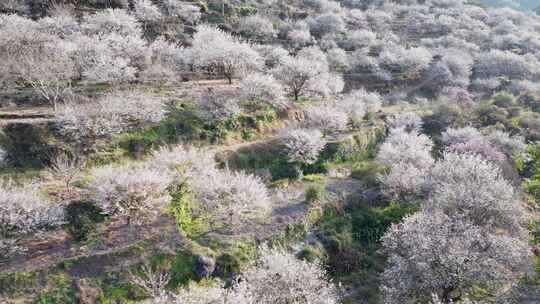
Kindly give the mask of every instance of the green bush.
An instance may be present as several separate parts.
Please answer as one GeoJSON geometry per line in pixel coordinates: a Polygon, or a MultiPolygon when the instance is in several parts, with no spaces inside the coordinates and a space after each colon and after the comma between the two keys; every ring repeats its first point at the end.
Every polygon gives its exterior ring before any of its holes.
{"type": "Polygon", "coordinates": [[[197,260],[196,256],[185,252],[179,252],[174,258],[171,264],[170,276],[169,287],[173,289],[181,285],[185,285],[190,281],[195,281],[199,279],[195,271],[196,264],[197,260]]]}
{"type": "Polygon", "coordinates": [[[450,105],[444,104],[434,109],[432,115],[427,115],[422,118],[422,126],[424,133],[433,137],[437,137],[449,127],[457,127],[466,125],[467,122],[470,121],[470,114],[459,107],[455,105],[450,105]]]}
{"type": "Polygon", "coordinates": [[[521,167],[520,174],[528,178],[525,180],[524,185],[525,190],[533,197],[536,203],[540,202],[540,144],[536,144],[534,145],[530,145],[527,150],[527,161],[523,163],[521,167]]]}
{"type": "Polygon", "coordinates": [[[208,130],[204,128],[207,127],[207,122],[204,118],[201,111],[197,105],[190,103],[181,103],[181,104],[170,106],[167,109],[166,117],[158,128],[158,133],[164,135],[164,140],[168,143],[174,143],[180,140],[198,140],[207,137],[208,130]]]}
{"type": "Polygon", "coordinates": [[[239,170],[243,170],[253,172],[260,170],[266,169],[270,172],[273,181],[288,178],[289,179],[298,179],[302,177],[302,172],[298,165],[291,163],[281,154],[273,150],[266,150],[264,151],[253,151],[239,152],[229,164],[232,167],[239,170]]]}
{"type": "Polygon", "coordinates": [[[216,269],[215,274],[219,277],[226,279],[233,277],[240,273],[242,263],[238,257],[229,253],[226,253],[219,256],[216,261],[216,269]]]}
{"type": "Polygon", "coordinates": [[[274,121],[277,117],[274,110],[265,108],[255,110],[253,113],[247,114],[242,113],[238,115],[219,121],[209,121],[197,104],[191,103],[182,103],[174,105],[167,106],[166,117],[156,126],[124,134],[119,137],[120,146],[132,155],[137,156],[145,154],[152,150],[157,146],[168,144],[175,144],[180,142],[201,141],[216,143],[225,140],[231,133],[235,132],[241,136],[244,140],[250,140],[253,136],[254,130],[267,123],[274,121]]]}
{"type": "Polygon", "coordinates": [[[482,103],[476,111],[477,118],[480,124],[484,126],[488,126],[495,125],[499,123],[505,126],[509,124],[507,119],[509,115],[508,111],[506,109],[493,104],[487,103],[482,103]]]}
{"type": "Polygon", "coordinates": [[[77,303],[75,298],[75,294],[70,281],[67,277],[63,276],[59,276],[54,278],[54,285],[53,289],[45,292],[39,295],[35,303],[38,304],[73,304],[77,303]]]}
{"type": "Polygon", "coordinates": [[[253,15],[257,13],[257,9],[255,6],[249,5],[244,5],[236,7],[236,10],[240,16],[248,16],[253,15]]]}
{"type": "Polygon", "coordinates": [[[540,220],[537,219],[537,220],[532,221],[529,225],[529,229],[531,232],[532,238],[532,242],[535,246],[536,245],[540,244],[540,220]]]}
{"type": "Polygon", "coordinates": [[[523,110],[523,108],[518,106],[511,106],[513,107],[508,107],[507,109],[509,116],[509,117],[514,118],[518,117],[522,114],[523,110]]]}
{"type": "Polygon", "coordinates": [[[533,115],[527,115],[520,118],[518,122],[520,128],[522,129],[527,141],[540,141],[540,115],[533,113],[533,115]]]}
{"type": "Polygon", "coordinates": [[[317,243],[305,245],[298,254],[298,258],[310,262],[324,262],[326,261],[328,257],[325,248],[321,244],[317,242],[317,243]]]}
{"type": "Polygon", "coordinates": [[[234,277],[239,274],[243,266],[252,261],[253,261],[256,255],[257,249],[255,242],[247,241],[242,241],[234,244],[234,248],[230,249],[226,252],[217,257],[216,262],[216,268],[214,274],[219,277],[225,279],[229,279],[234,277]]]}
{"type": "Polygon", "coordinates": [[[519,102],[524,105],[530,108],[532,112],[540,113],[540,96],[538,96],[530,94],[524,94],[519,97],[519,102]]]}
{"type": "Polygon", "coordinates": [[[417,204],[410,204],[402,203],[398,204],[392,203],[389,206],[374,208],[365,207],[365,205],[361,205],[354,209],[352,213],[353,232],[355,235],[355,239],[362,245],[368,247],[379,244],[380,240],[390,225],[401,221],[404,217],[417,211],[418,207],[417,204]]]}
{"type": "Polygon", "coordinates": [[[170,187],[169,191],[172,199],[168,209],[169,213],[174,217],[178,231],[179,231],[189,237],[196,236],[201,233],[204,228],[206,221],[205,217],[196,217],[193,212],[195,207],[193,199],[186,184],[182,183],[183,184],[174,185],[170,187]]]}
{"type": "MultiPolygon", "coordinates": [[[[414,212],[419,208],[413,204],[393,204],[383,207],[370,207],[364,201],[349,205],[343,210],[331,210],[327,209],[319,223],[316,231],[324,246],[328,257],[326,263],[329,267],[330,273],[334,278],[350,286],[357,292],[352,296],[351,303],[356,303],[360,301],[368,303],[380,303],[380,293],[378,293],[380,273],[384,270],[385,259],[380,250],[380,239],[391,224],[400,222],[402,218],[414,212]]],[[[304,254],[311,256],[310,248],[304,254]]]]}
{"type": "Polygon", "coordinates": [[[72,201],[65,208],[66,229],[75,241],[85,241],[92,232],[94,232],[98,223],[103,221],[105,217],[103,214],[101,209],[92,202],[82,201],[72,201]]]}
{"type": "Polygon", "coordinates": [[[323,174],[328,173],[330,164],[329,161],[319,158],[315,163],[311,164],[301,164],[300,167],[303,175],[316,174],[323,174]]]}
{"type": "Polygon", "coordinates": [[[324,200],[326,195],[326,191],[324,187],[324,185],[312,185],[306,190],[305,199],[306,203],[311,204],[318,202],[320,202],[324,200]]]}
{"type": "Polygon", "coordinates": [[[511,93],[507,92],[500,92],[493,96],[493,104],[499,107],[507,108],[510,107],[514,106],[516,103],[516,99],[511,93]]]}
{"type": "Polygon", "coordinates": [[[351,177],[359,180],[363,182],[366,186],[376,188],[380,186],[379,176],[387,172],[388,168],[386,166],[382,166],[372,161],[365,161],[359,162],[354,164],[353,169],[351,173],[351,177]]]}
{"type": "Polygon", "coordinates": [[[39,167],[48,164],[50,156],[53,155],[54,149],[53,143],[54,139],[46,126],[35,125],[23,123],[11,123],[4,127],[0,135],[0,146],[6,153],[8,163],[14,166],[21,167],[39,167]]]}
{"type": "Polygon", "coordinates": [[[137,298],[139,298],[143,295],[138,288],[134,285],[128,282],[125,277],[120,273],[114,272],[110,272],[101,277],[97,278],[97,282],[103,294],[99,298],[97,303],[101,304],[131,303],[128,301],[137,298]]]}

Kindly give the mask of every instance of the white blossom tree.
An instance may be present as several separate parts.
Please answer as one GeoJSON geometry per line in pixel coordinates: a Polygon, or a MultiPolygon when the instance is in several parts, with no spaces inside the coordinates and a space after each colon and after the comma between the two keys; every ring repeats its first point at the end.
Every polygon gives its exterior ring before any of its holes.
{"type": "Polygon", "coordinates": [[[375,45],[377,41],[377,37],[376,33],[372,32],[371,30],[365,29],[361,29],[352,31],[346,33],[346,39],[345,44],[348,49],[361,49],[368,48],[375,45]]]}
{"type": "Polygon", "coordinates": [[[405,112],[394,115],[389,118],[387,122],[389,127],[393,129],[397,128],[401,128],[405,129],[405,131],[409,132],[413,131],[420,132],[422,127],[422,119],[417,113],[413,112],[405,112]]]}
{"type": "Polygon", "coordinates": [[[470,127],[466,127],[462,128],[449,128],[444,132],[442,134],[442,140],[444,144],[449,146],[453,145],[467,142],[476,138],[482,137],[482,134],[476,128],[470,127]]]}
{"type": "Polygon", "coordinates": [[[16,15],[0,15],[0,70],[7,72],[0,79],[13,85],[16,80],[22,79],[28,84],[56,109],[57,104],[65,95],[69,91],[71,79],[76,75],[74,63],[71,57],[70,46],[58,37],[40,30],[40,25],[35,21],[16,15]]]}
{"type": "Polygon", "coordinates": [[[90,174],[91,180],[86,187],[89,198],[95,202],[103,211],[112,216],[118,216],[125,217],[128,225],[133,221],[139,224],[153,218],[163,211],[170,199],[167,188],[171,182],[170,177],[166,173],[146,165],[141,165],[107,166],[93,169],[90,174]]]}
{"type": "Polygon", "coordinates": [[[303,122],[306,127],[320,129],[323,133],[327,134],[331,133],[346,130],[348,122],[348,117],[346,113],[341,111],[334,106],[330,105],[321,105],[319,106],[311,106],[305,110],[305,121],[303,122]]]}
{"type": "Polygon", "coordinates": [[[390,166],[402,162],[411,164],[418,168],[428,168],[432,166],[434,162],[431,152],[433,147],[433,143],[430,138],[425,135],[414,132],[407,132],[402,128],[390,130],[390,134],[380,148],[376,160],[383,165],[390,166]]]}
{"type": "Polygon", "coordinates": [[[0,184],[0,254],[5,257],[25,250],[25,248],[17,245],[17,240],[26,234],[43,231],[60,225],[64,223],[64,209],[62,204],[54,203],[40,194],[37,184],[31,183],[19,187],[10,181],[0,184]]]}
{"type": "Polygon", "coordinates": [[[71,91],[71,81],[76,75],[74,62],[71,58],[69,51],[64,48],[62,44],[56,45],[48,44],[43,46],[40,50],[30,50],[23,55],[20,62],[16,65],[19,75],[53,107],[56,112],[58,103],[71,91]]]}
{"type": "Polygon", "coordinates": [[[195,56],[193,56],[193,64],[198,67],[213,70],[221,74],[227,78],[230,84],[232,79],[240,74],[258,68],[263,64],[261,56],[252,48],[250,44],[240,41],[231,35],[217,28],[207,25],[201,25],[197,27],[197,31],[194,36],[191,51],[195,56]]]}
{"type": "Polygon", "coordinates": [[[240,279],[227,289],[218,284],[206,286],[191,284],[174,294],[166,294],[153,299],[148,303],[155,304],[227,304],[231,303],[240,304],[285,304],[289,303],[308,304],[337,304],[340,300],[340,291],[331,281],[321,265],[299,260],[292,254],[281,250],[263,247],[256,262],[242,272],[240,279]]]}
{"type": "Polygon", "coordinates": [[[151,304],[227,304],[231,303],[240,304],[250,304],[254,303],[252,297],[248,294],[244,294],[240,292],[220,286],[197,286],[192,284],[187,287],[181,289],[178,293],[157,298],[152,300],[151,304]]]}
{"type": "Polygon", "coordinates": [[[77,65],[83,79],[98,82],[124,82],[134,79],[138,70],[143,66],[151,54],[145,42],[139,35],[135,36],[123,36],[116,32],[107,34],[83,35],[79,35],[73,38],[73,40],[77,47],[75,56],[77,65]]]}
{"type": "MultiPolygon", "coordinates": [[[[411,122],[410,117],[404,117],[403,121],[399,119],[395,120],[395,124],[398,128],[391,129],[390,134],[382,145],[376,158],[378,163],[389,167],[389,171],[379,176],[381,182],[383,187],[383,192],[389,196],[397,199],[402,202],[413,200],[420,198],[425,194],[427,181],[431,169],[434,163],[434,160],[431,154],[433,143],[429,137],[418,133],[418,128],[412,123],[410,130],[406,129],[407,124],[411,122]]],[[[416,113],[413,117],[412,122],[417,122],[416,117],[416,113]]]]}
{"type": "Polygon", "coordinates": [[[393,164],[388,172],[378,177],[383,186],[382,190],[384,194],[396,199],[400,202],[408,202],[413,201],[424,196],[426,188],[426,184],[429,174],[429,168],[423,168],[425,167],[418,168],[413,164],[405,162],[400,162],[396,164],[393,164]]]}
{"type": "Polygon", "coordinates": [[[167,15],[173,17],[177,17],[191,24],[195,24],[199,21],[202,16],[201,12],[201,8],[191,3],[183,1],[177,0],[164,0],[163,2],[165,9],[167,15]]]}
{"type": "Polygon", "coordinates": [[[447,214],[462,216],[476,225],[492,229],[499,228],[507,229],[509,232],[518,234],[522,231],[521,227],[523,220],[523,210],[517,198],[516,193],[511,184],[503,178],[501,170],[494,164],[484,159],[479,155],[467,153],[465,154],[445,153],[442,160],[438,161],[431,170],[428,183],[429,187],[429,197],[426,203],[427,207],[442,210],[447,214]]]}
{"type": "Polygon", "coordinates": [[[169,172],[176,179],[180,178],[186,181],[200,207],[199,213],[210,215],[212,222],[227,221],[232,225],[231,221],[237,221],[247,218],[258,218],[266,216],[271,208],[271,204],[268,189],[259,177],[241,172],[236,172],[218,169],[212,155],[208,151],[190,148],[178,147],[171,149],[162,149],[154,155],[151,164],[161,171],[169,172]]]}
{"type": "Polygon", "coordinates": [[[145,293],[158,301],[160,299],[164,299],[169,297],[166,291],[166,286],[170,280],[170,273],[160,267],[156,266],[153,267],[150,263],[146,262],[140,268],[138,273],[134,272],[130,272],[128,276],[131,283],[141,288],[145,293]]]}
{"type": "Polygon", "coordinates": [[[277,36],[277,31],[274,27],[271,20],[263,16],[259,15],[250,15],[252,16],[245,17],[240,20],[238,26],[238,32],[246,38],[256,40],[260,42],[270,41],[277,36]]]}
{"type": "Polygon", "coordinates": [[[162,18],[162,14],[158,7],[153,4],[151,0],[136,0],[133,5],[134,7],[134,14],[137,19],[142,22],[145,23],[155,22],[162,18]]]}
{"type": "Polygon", "coordinates": [[[242,280],[236,288],[243,294],[248,294],[253,297],[254,303],[269,304],[283,304],[287,303],[310,304],[330,304],[339,303],[340,298],[339,291],[333,283],[329,280],[328,276],[321,266],[316,263],[311,263],[299,260],[292,254],[276,249],[263,248],[260,257],[254,265],[245,270],[242,274],[242,280]]]}
{"type": "Polygon", "coordinates": [[[442,54],[442,58],[429,66],[426,71],[426,77],[429,81],[426,86],[436,92],[441,90],[446,87],[456,87],[467,88],[470,83],[470,79],[472,72],[473,63],[474,63],[473,59],[470,55],[461,53],[457,56],[458,50],[448,49],[442,54]]]}
{"type": "Polygon", "coordinates": [[[457,153],[465,153],[474,154],[478,155],[487,160],[495,162],[502,162],[506,160],[506,155],[497,147],[492,145],[488,140],[483,137],[478,137],[465,142],[452,145],[446,147],[446,151],[457,153]]]}
{"type": "Polygon", "coordinates": [[[307,88],[309,81],[314,78],[320,76],[324,71],[319,65],[318,63],[313,63],[305,59],[293,57],[288,57],[283,59],[281,63],[277,67],[272,70],[272,74],[283,83],[282,84],[287,87],[288,92],[293,96],[295,101],[297,101],[307,88]]]}
{"type": "Polygon", "coordinates": [[[295,101],[298,101],[299,97],[308,93],[312,93],[325,96],[335,94],[339,92],[343,89],[343,82],[341,78],[336,75],[329,72],[329,65],[325,54],[317,48],[310,47],[300,50],[295,58],[290,56],[283,58],[278,66],[271,70],[271,73],[286,87],[289,94],[293,96],[295,101]]]}
{"type": "Polygon", "coordinates": [[[55,114],[55,122],[63,136],[84,142],[87,140],[106,137],[126,131],[136,127],[159,122],[163,117],[165,113],[164,105],[162,99],[153,97],[138,91],[119,91],[110,93],[91,103],[87,101],[79,102],[74,101],[61,105],[55,114]]]}
{"type": "Polygon", "coordinates": [[[39,19],[37,21],[39,29],[41,32],[53,35],[58,37],[62,39],[69,40],[71,35],[79,33],[81,30],[81,26],[77,19],[71,10],[65,7],[60,6],[56,8],[50,12],[51,16],[47,16],[39,19]]]}
{"type": "Polygon", "coordinates": [[[0,4],[0,12],[15,13],[27,13],[29,10],[28,3],[25,2],[27,1],[19,0],[6,0],[1,3],[0,4]]]}
{"type": "Polygon", "coordinates": [[[308,45],[313,42],[313,38],[310,33],[307,29],[293,29],[287,33],[287,38],[294,47],[302,47],[308,45]]]}
{"type": "Polygon", "coordinates": [[[188,146],[177,146],[172,148],[162,148],[154,152],[151,159],[151,164],[160,170],[166,172],[174,177],[178,175],[193,179],[208,172],[210,172],[218,170],[216,164],[214,154],[207,150],[188,146]]]}
{"type": "Polygon", "coordinates": [[[284,151],[290,161],[295,162],[310,164],[316,161],[319,154],[325,146],[325,142],[322,138],[322,134],[319,130],[313,129],[310,130],[306,129],[293,129],[288,131],[279,139],[284,147],[284,151]]]}
{"type": "Polygon", "coordinates": [[[254,47],[259,53],[263,58],[265,67],[268,69],[272,69],[282,62],[283,59],[289,57],[289,52],[281,46],[271,45],[254,45],[254,47]]]}
{"type": "Polygon", "coordinates": [[[331,71],[343,71],[349,68],[350,66],[350,62],[348,55],[345,50],[342,49],[338,47],[330,48],[327,52],[327,58],[329,65],[331,71]]]}
{"type": "Polygon", "coordinates": [[[271,75],[267,74],[256,73],[252,73],[247,75],[240,83],[240,92],[243,98],[250,100],[258,100],[266,102],[274,106],[279,106],[282,102],[283,97],[284,93],[284,89],[282,85],[271,75]]]}
{"type": "Polygon", "coordinates": [[[223,92],[216,92],[212,90],[208,90],[201,95],[200,102],[200,106],[204,113],[207,118],[213,121],[222,121],[235,116],[242,112],[242,108],[240,107],[239,100],[234,96],[227,94],[223,94],[223,92]]]}
{"type": "Polygon", "coordinates": [[[433,212],[423,211],[405,218],[402,223],[392,226],[382,239],[383,250],[389,257],[388,264],[382,276],[383,287],[382,288],[386,303],[416,303],[430,300],[432,294],[438,296],[445,304],[469,295],[475,286],[480,286],[496,294],[501,285],[513,282],[527,269],[529,250],[526,243],[505,235],[491,234],[461,217],[453,217],[437,211],[433,212]]]}
{"type": "Polygon", "coordinates": [[[427,68],[432,60],[432,55],[429,50],[421,47],[407,49],[399,45],[393,44],[390,43],[384,47],[383,51],[379,55],[378,59],[379,65],[382,69],[384,71],[392,73],[398,73],[402,78],[409,79],[414,79],[418,78],[423,70],[427,68]]]}
{"type": "Polygon", "coordinates": [[[84,16],[84,21],[82,24],[82,28],[85,33],[89,35],[103,35],[115,33],[124,37],[131,36],[135,36],[139,37],[141,34],[141,29],[135,17],[129,14],[126,10],[120,9],[107,9],[96,12],[97,13],[84,16]]]}
{"type": "Polygon", "coordinates": [[[313,35],[317,37],[321,37],[327,34],[337,34],[343,32],[345,29],[345,22],[340,14],[332,13],[326,13],[315,17],[309,21],[310,30],[313,35]]]}
{"type": "Polygon", "coordinates": [[[347,94],[338,102],[336,106],[349,115],[349,119],[353,122],[357,122],[363,119],[365,114],[377,112],[381,108],[382,104],[382,98],[378,93],[374,92],[369,92],[362,88],[351,92],[347,94]]]}
{"type": "Polygon", "coordinates": [[[526,149],[525,139],[521,136],[517,135],[512,136],[504,131],[496,130],[485,136],[487,141],[491,143],[495,147],[496,147],[505,153],[507,157],[522,156],[526,149]]]}
{"type": "MultiPolygon", "coordinates": [[[[507,155],[512,156],[511,151],[505,151],[511,154],[505,154],[502,149],[507,148],[501,142],[497,142],[495,138],[491,137],[490,139],[481,134],[477,129],[470,127],[456,129],[450,128],[442,133],[442,141],[446,145],[445,149],[450,152],[461,153],[470,153],[479,155],[485,159],[497,162],[501,162],[507,159],[507,155]],[[492,140],[495,144],[491,144],[492,140]]],[[[505,140],[505,138],[501,136],[501,140],[505,140]]]]}
{"type": "Polygon", "coordinates": [[[537,59],[529,55],[519,55],[509,51],[492,50],[479,58],[479,59],[473,68],[474,76],[481,79],[489,79],[495,77],[505,76],[514,79],[524,79],[531,78],[539,65],[537,59]]]}
{"type": "Polygon", "coordinates": [[[218,170],[214,171],[204,172],[199,176],[188,180],[189,185],[193,191],[196,199],[201,205],[205,213],[212,215],[212,221],[217,222],[224,221],[233,226],[237,225],[241,220],[249,218],[262,218],[267,215],[271,208],[271,203],[268,191],[262,180],[257,176],[240,172],[234,172],[226,170],[218,170]]]}

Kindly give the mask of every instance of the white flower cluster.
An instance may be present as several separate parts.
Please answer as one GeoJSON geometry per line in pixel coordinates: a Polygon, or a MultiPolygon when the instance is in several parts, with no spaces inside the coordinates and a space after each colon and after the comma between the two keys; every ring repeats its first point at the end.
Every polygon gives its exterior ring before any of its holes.
{"type": "Polygon", "coordinates": [[[291,129],[281,136],[281,141],[284,147],[284,151],[288,158],[293,162],[298,162],[308,164],[310,164],[316,161],[320,152],[321,152],[325,145],[321,132],[315,129],[291,129]]]}
{"type": "Polygon", "coordinates": [[[329,279],[326,273],[319,264],[299,260],[292,254],[276,249],[263,248],[256,263],[242,273],[240,281],[229,288],[214,286],[205,288],[198,286],[189,286],[178,293],[165,295],[152,300],[150,304],[163,304],[167,303],[184,304],[225,304],[229,303],[242,304],[265,304],[286,303],[309,304],[335,304],[339,303],[340,298],[338,289],[329,279]]]}
{"type": "Polygon", "coordinates": [[[146,124],[159,122],[163,117],[165,112],[164,105],[162,100],[137,91],[123,91],[108,94],[100,98],[94,103],[87,102],[82,104],[74,103],[68,103],[60,106],[55,115],[56,123],[63,135],[83,140],[90,138],[98,138],[120,133],[128,130],[136,126],[140,126],[146,124]]]}

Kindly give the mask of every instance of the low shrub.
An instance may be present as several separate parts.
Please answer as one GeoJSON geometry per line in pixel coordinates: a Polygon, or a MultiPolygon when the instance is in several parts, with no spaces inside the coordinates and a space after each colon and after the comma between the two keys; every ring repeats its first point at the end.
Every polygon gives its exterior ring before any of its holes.
{"type": "Polygon", "coordinates": [[[328,259],[327,253],[324,247],[321,243],[318,242],[313,244],[308,244],[303,247],[297,255],[301,259],[311,263],[316,262],[324,262],[328,259]]]}
{"type": "Polygon", "coordinates": [[[493,104],[499,107],[508,108],[514,106],[516,103],[516,99],[511,93],[505,92],[500,92],[493,96],[493,104]]]}
{"type": "Polygon", "coordinates": [[[54,287],[50,290],[44,292],[39,295],[37,301],[36,299],[36,304],[67,304],[76,303],[75,292],[70,281],[67,277],[63,276],[59,276],[54,279],[54,287]]]}
{"type": "Polygon", "coordinates": [[[197,262],[197,257],[189,253],[185,252],[179,252],[174,258],[171,263],[170,280],[168,286],[173,289],[186,284],[190,281],[194,281],[198,279],[198,277],[195,271],[197,262]]]}
{"type": "Polygon", "coordinates": [[[0,135],[0,146],[4,152],[4,159],[7,164],[19,167],[40,167],[48,164],[50,155],[53,155],[54,147],[54,138],[49,132],[48,127],[23,123],[11,123],[4,127],[0,135]]]}
{"type": "Polygon", "coordinates": [[[388,167],[380,165],[375,162],[371,161],[365,161],[361,162],[354,163],[353,169],[350,176],[365,183],[366,186],[376,188],[380,187],[380,182],[379,177],[388,171],[388,167]]]}
{"type": "Polygon", "coordinates": [[[242,263],[238,257],[230,253],[226,253],[219,256],[216,261],[216,270],[215,275],[221,278],[226,279],[235,277],[240,271],[242,263]]]}
{"type": "Polygon", "coordinates": [[[328,173],[330,164],[329,161],[319,158],[317,161],[311,164],[301,164],[300,167],[303,175],[304,174],[324,174],[328,173]]]}
{"type": "Polygon", "coordinates": [[[169,190],[171,198],[171,202],[168,208],[169,213],[175,218],[177,229],[182,233],[189,237],[198,236],[202,231],[206,223],[206,219],[204,216],[200,217],[196,217],[193,213],[193,208],[195,208],[195,203],[185,183],[177,185],[172,185],[169,190]]]}
{"type": "Polygon", "coordinates": [[[90,234],[94,232],[98,223],[102,222],[105,218],[102,210],[92,202],[84,201],[73,201],[65,207],[66,230],[76,242],[87,240],[90,234]]]}
{"type": "MultiPolygon", "coordinates": [[[[372,291],[379,289],[379,277],[384,269],[385,258],[380,251],[380,239],[391,224],[400,222],[404,217],[417,211],[418,207],[414,204],[391,204],[384,207],[370,207],[364,202],[360,202],[349,205],[341,211],[327,209],[319,223],[316,231],[318,236],[322,241],[328,257],[326,261],[331,274],[335,279],[351,286],[356,292],[351,303],[356,303],[361,299],[370,303],[381,303],[380,293],[372,291]]],[[[310,249],[308,249],[306,255],[311,255],[310,249]]]]}
{"type": "Polygon", "coordinates": [[[509,123],[508,119],[509,115],[507,109],[498,106],[494,104],[485,103],[480,105],[476,111],[477,119],[482,126],[488,126],[495,125],[499,123],[503,125],[508,125],[509,123]]]}
{"type": "Polygon", "coordinates": [[[324,200],[326,195],[326,191],[324,187],[324,185],[313,185],[308,188],[305,195],[305,199],[306,203],[311,204],[323,201],[324,200]]]}

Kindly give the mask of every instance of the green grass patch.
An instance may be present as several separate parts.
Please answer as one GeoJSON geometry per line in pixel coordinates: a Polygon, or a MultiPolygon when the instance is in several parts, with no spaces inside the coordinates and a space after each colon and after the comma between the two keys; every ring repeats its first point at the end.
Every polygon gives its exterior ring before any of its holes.
{"type": "Polygon", "coordinates": [[[380,239],[391,224],[400,222],[402,218],[418,210],[418,206],[414,204],[390,204],[384,207],[370,207],[362,201],[349,206],[342,211],[327,209],[317,227],[317,233],[323,241],[328,256],[327,263],[331,274],[335,279],[353,287],[358,293],[351,296],[350,304],[361,299],[371,303],[380,303],[380,293],[378,289],[378,276],[384,269],[385,257],[380,254],[380,239]]]}
{"type": "Polygon", "coordinates": [[[53,276],[53,286],[48,290],[40,294],[35,302],[37,304],[73,304],[77,303],[75,297],[75,293],[72,286],[71,281],[69,278],[63,275],[53,276]]]}
{"type": "Polygon", "coordinates": [[[208,217],[201,215],[196,215],[197,205],[189,191],[187,184],[184,183],[176,185],[172,185],[169,190],[171,197],[172,198],[167,211],[174,217],[178,231],[188,237],[196,237],[208,229],[208,217]]]}
{"type": "Polygon", "coordinates": [[[196,256],[190,253],[186,252],[180,252],[171,260],[170,279],[168,287],[174,289],[179,286],[184,285],[192,281],[196,281],[199,279],[195,271],[196,260],[196,256]]]}
{"type": "Polygon", "coordinates": [[[103,292],[103,293],[98,300],[98,304],[132,303],[135,300],[142,300],[144,296],[137,287],[127,281],[121,274],[117,273],[109,273],[104,276],[98,279],[97,282],[103,292]]]}
{"type": "Polygon", "coordinates": [[[318,184],[317,185],[313,185],[309,187],[306,191],[305,198],[306,203],[311,204],[323,202],[326,197],[326,191],[324,185],[318,184]]]}

